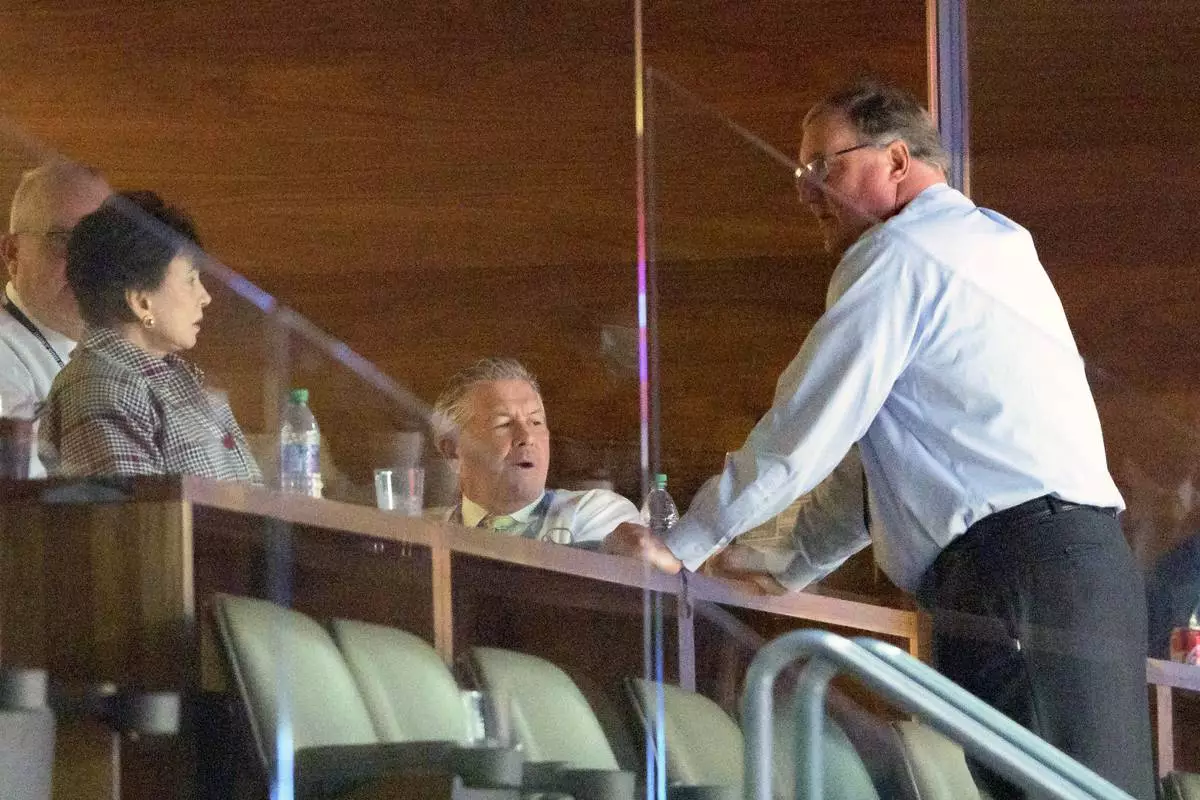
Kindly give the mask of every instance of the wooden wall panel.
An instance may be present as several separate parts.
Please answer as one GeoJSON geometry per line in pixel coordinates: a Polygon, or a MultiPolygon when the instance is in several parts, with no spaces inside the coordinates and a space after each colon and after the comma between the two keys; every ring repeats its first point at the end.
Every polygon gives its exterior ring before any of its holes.
{"type": "MultiPolygon", "coordinates": [[[[211,252],[376,363],[422,398],[430,399],[454,369],[484,354],[521,356],[542,378],[563,477],[606,471],[635,494],[638,428],[636,375],[602,346],[603,327],[636,325],[632,1],[527,3],[504,0],[444,2],[208,0],[182,5],[78,0],[58,3],[9,3],[0,12],[0,113],[45,145],[102,167],[120,187],[153,187],[194,212],[211,252]]],[[[678,128],[658,140],[665,164],[690,164],[663,193],[676,201],[660,258],[682,262],[662,289],[667,466],[684,498],[746,433],[818,310],[829,266],[816,249],[813,228],[787,199],[760,185],[761,160],[747,144],[733,141],[733,157],[717,169],[715,137],[689,138],[678,128]]],[[[646,2],[646,61],[790,155],[798,118],[817,95],[862,69],[875,70],[924,92],[924,2],[740,2],[646,2]]],[[[263,424],[256,385],[263,375],[252,337],[223,335],[209,326],[196,353],[253,427],[263,424]]],[[[314,406],[329,430],[356,414],[368,390],[314,388],[314,406]]],[[[333,440],[338,462],[361,479],[371,464],[357,433],[333,440]]],[[[0,191],[7,191],[23,158],[9,137],[0,191]]]]}

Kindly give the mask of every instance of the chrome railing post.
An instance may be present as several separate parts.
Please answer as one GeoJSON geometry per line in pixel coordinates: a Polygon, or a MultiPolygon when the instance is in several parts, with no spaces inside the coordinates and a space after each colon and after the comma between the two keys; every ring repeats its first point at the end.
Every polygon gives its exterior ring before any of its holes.
{"type": "Polygon", "coordinates": [[[751,664],[742,708],[746,737],[745,800],[771,800],[773,686],[780,672],[791,662],[807,657],[811,663],[802,675],[794,701],[797,723],[809,732],[808,741],[797,750],[797,758],[808,775],[796,775],[797,797],[818,798],[823,787],[823,769],[820,760],[825,695],[831,678],[844,671],[898,707],[924,717],[932,727],[962,745],[966,751],[1010,779],[1063,800],[1131,800],[1128,795],[957,686],[897,650],[846,639],[824,631],[812,630],[784,634],[761,649],[751,664]]]}
{"type": "Polygon", "coordinates": [[[824,793],[824,744],[825,710],[829,683],[839,670],[835,666],[819,658],[809,660],[799,678],[794,701],[796,732],[794,749],[796,769],[795,794],[797,800],[822,800],[824,793]]]}

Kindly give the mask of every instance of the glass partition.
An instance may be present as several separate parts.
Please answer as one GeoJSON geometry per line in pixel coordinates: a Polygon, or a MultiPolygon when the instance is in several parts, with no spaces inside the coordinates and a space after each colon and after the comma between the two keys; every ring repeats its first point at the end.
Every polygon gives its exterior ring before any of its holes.
{"type": "MultiPolygon", "coordinates": [[[[652,404],[651,463],[670,476],[670,489],[683,508],[704,481],[716,473],[770,406],[775,382],[821,312],[831,267],[815,228],[803,219],[795,182],[794,141],[770,141],[706,98],[707,84],[684,85],[675,75],[651,66],[646,73],[647,199],[652,340],[657,346],[652,404]]],[[[696,693],[738,720],[746,670],[763,645],[787,631],[816,626],[855,636],[864,629],[835,625],[817,609],[802,610],[766,582],[691,575],[687,587],[693,607],[686,621],[685,640],[694,653],[676,680],[668,673],[662,702],[667,758],[658,768],[666,772],[657,797],[669,797],[669,784],[730,782],[715,768],[688,776],[682,766],[698,732],[685,730],[679,719],[680,690],[696,693]]],[[[914,606],[871,562],[868,551],[805,591],[849,610],[855,602],[897,607],[897,623],[870,631],[909,650],[916,645],[914,606]]],[[[828,735],[831,748],[854,753],[849,741],[869,753],[890,736],[889,722],[902,716],[850,682],[838,682],[831,705],[835,712],[828,735]]],[[[781,564],[788,560],[792,525],[808,498],[801,498],[781,515],[767,519],[736,541],[781,564]]],[[[775,790],[777,797],[793,796],[795,773],[791,767],[790,700],[795,672],[777,687],[775,790]]],[[[881,792],[903,790],[878,759],[868,756],[853,773],[836,777],[852,794],[875,783],[881,792]]],[[[803,110],[797,105],[791,120],[797,122],[803,110]]],[[[671,633],[676,620],[668,618],[664,627],[671,633]]],[[[865,611],[864,621],[884,609],[865,611]]]]}
{"type": "MultiPolygon", "coordinates": [[[[651,463],[670,475],[672,490],[687,500],[723,467],[771,405],[774,386],[826,308],[827,299],[852,292],[847,282],[828,288],[839,259],[824,252],[821,228],[804,195],[822,194],[858,212],[866,228],[886,221],[853,204],[823,172],[805,171],[796,161],[803,113],[824,94],[813,85],[796,87],[792,140],[776,140],[743,122],[747,111],[722,90],[720,78],[681,80],[669,53],[646,68],[646,188],[651,379],[651,463]]],[[[1073,316],[1098,288],[1059,265],[1070,242],[1044,242],[1035,228],[1032,234],[1072,323],[1083,331],[1078,344],[1046,320],[1010,273],[969,274],[941,250],[910,235],[895,234],[898,270],[915,263],[941,276],[936,283],[978,313],[977,324],[1002,318],[1010,367],[994,381],[1036,386],[1037,364],[1056,363],[1085,375],[1103,433],[1105,453],[1068,448],[1058,454],[1064,486],[1107,466],[1124,507],[1120,522],[1148,591],[1149,657],[1187,659],[1200,600],[1194,559],[1195,429],[1190,392],[1147,385],[1145,376],[1090,357],[1087,343],[1096,339],[1096,321],[1073,316]]],[[[766,514],[736,540],[751,551],[738,560],[759,570],[736,588],[727,580],[693,576],[695,672],[680,679],[735,715],[747,664],[766,642],[792,629],[821,626],[851,636],[869,634],[917,650],[898,625],[889,632],[839,624],[812,611],[790,618],[783,604],[804,595],[872,605],[868,617],[881,621],[889,610],[917,612],[914,591],[927,565],[906,576],[903,556],[863,549],[832,572],[777,600],[769,593],[785,591],[765,574],[780,575],[797,551],[792,536],[797,517],[810,514],[814,496],[806,494],[780,514],[766,514]],[[726,589],[739,599],[722,604],[726,589]],[[772,613],[746,610],[758,603],[772,613]]],[[[840,685],[831,703],[834,720],[850,706],[857,734],[851,736],[879,792],[899,791],[884,752],[896,753],[890,724],[902,715],[850,685],[840,685]]],[[[972,407],[977,399],[942,395],[955,390],[937,370],[904,377],[903,395],[917,399],[908,422],[891,418],[887,426],[924,425],[921,414],[951,407],[989,419],[989,409],[972,407]]],[[[845,362],[858,358],[868,371],[886,365],[890,339],[866,335],[867,344],[845,341],[845,362]]],[[[1092,425],[1088,397],[1072,398],[1046,387],[1045,410],[1078,407],[1063,423],[1092,425]]],[[[848,382],[863,389],[837,395],[837,406],[850,418],[873,385],[870,372],[848,382]]],[[[896,452],[893,466],[906,471],[925,458],[922,441],[899,433],[908,452],[896,452]]],[[[736,477],[727,473],[725,487],[770,466],[771,442],[762,463],[740,460],[736,477]]],[[[983,451],[945,468],[954,475],[989,470],[983,451]]],[[[996,431],[997,439],[1018,448],[1033,426],[996,431]]],[[[942,368],[947,376],[968,353],[946,352],[942,368]]],[[[839,380],[845,376],[825,363],[809,367],[839,380]]],[[[1117,492],[1109,491],[1093,504],[1117,506],[1117,492]]],[[[1108,290],[1114,308],[1122,302],[1120,286],[1108,290]]],[[[956,426],[947,436],[969,440],[972,434],[956,426]]],[[[1031,498],[1026,494],[995,506],[996,511],[1031,498]]],[[[1158,752],[1175,747],[1169,737],[1155,743],[1158,752]]],[[[919,491],[901,503],[928,504],[919,491]]],[[[888,483],[892,476],[868,471],[866,477],[888,483]]],[[[831,470],[843,454],[826,453],[831,470]]],[[[940,331],[947,320],[922,320],[940,331]]],[[[880,326],[898,322],[880,312],[880,326]]],[[[1129,601],[1140,604],[1140,591],[1131,590],[1129,601]]],[[[917,281],[911,292],[933,291],[917,281]]],[[[835,345],[827,341],[826,358],[833,358],[835,345]]],[[[861,507],[868,492],[850,498],[861,507]]],[[[1022,153],[1002,154],[1019,163],[1022,153]]],[[[816,413],[799,416],[811,425],[816,413]]]]}

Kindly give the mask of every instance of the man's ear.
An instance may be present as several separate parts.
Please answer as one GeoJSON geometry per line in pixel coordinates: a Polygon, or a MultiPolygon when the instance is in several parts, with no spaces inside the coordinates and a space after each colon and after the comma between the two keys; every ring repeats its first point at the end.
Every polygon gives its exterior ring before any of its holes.
{"type": "Polygon", "coordinates": [[[19,244],[18,235],[9,233],[0,237],[0,256],[7,268],[8,274],[11,279],[16,277],[16,268],[19,244]]]}
{"type": "Polygon", "coordinates": [[[436,446],[439,453],[445,458],[449,460],[458,460],[458,437],[456,433],[444,435],[437,440],[436,446]]]}
{"type": "Polygon", "coordinates": [[[893,182],[900,183],[908,176],[912,159],[907,143],[902,139],[896,139],[888,145],[887,150],[889,162],[889,176],[893,182]]]}

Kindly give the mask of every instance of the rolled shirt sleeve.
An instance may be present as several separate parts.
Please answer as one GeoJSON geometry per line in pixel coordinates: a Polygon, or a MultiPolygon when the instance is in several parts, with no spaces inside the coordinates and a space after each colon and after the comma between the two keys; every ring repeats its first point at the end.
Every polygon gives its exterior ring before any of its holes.
{"type": "Polygon", "coordinates": [[[799,509],[789,540],[790,559],[784,568],[769,570],[776,580],[789,589],[798,590],[836,570],[851,556],[860,551],[870,543],[864,506],[866,495],[865,478],[858,447],[853,447],[835,469],[809,493],[806,503],[799,509]]]}

